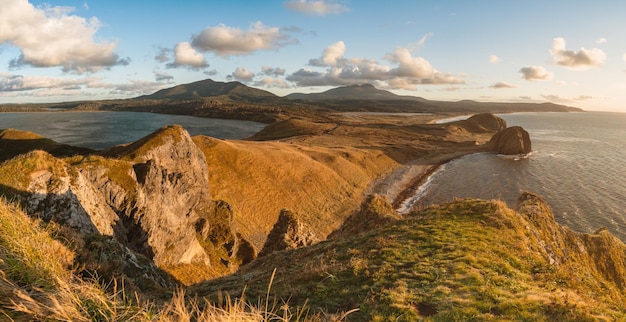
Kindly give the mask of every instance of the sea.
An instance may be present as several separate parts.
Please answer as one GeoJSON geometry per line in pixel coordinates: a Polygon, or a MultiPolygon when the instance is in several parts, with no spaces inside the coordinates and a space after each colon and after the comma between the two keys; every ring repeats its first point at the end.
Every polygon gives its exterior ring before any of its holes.
{"type": "Polygon", "coordinates": [[[523,113],[498,115],[506,120],[508,126],[520,125],[530,133],[533,152],[525,157],[511,156],[483,153],[468,155],[445,164],[431,176],[421,191],[417,204],[422,206],[452,201],[456,198],[476,198],[501,200],[514,207],[521,192],[528,191],[539,194],[551,205],[556,221],[576,231],[591,233],[604,226],[622,241],[626,241],[626,113],[592,112],[572,112],[568,113],[523,113]]]}
{"type": "Polygon", "coordinates": [[[181,115],[169,115],[140,112],[67,112],[60,112],[0,113],[0,129],[11,128],[33,132],[61,143],[98,150],[121,144],[135,141],[153,132],[166,125],[177,124],[181,125],[192,135],[205,135],[223,139],[241,139],[249,137],[261,130],[266,124],[248,121],[204,118],[181,115]]]}

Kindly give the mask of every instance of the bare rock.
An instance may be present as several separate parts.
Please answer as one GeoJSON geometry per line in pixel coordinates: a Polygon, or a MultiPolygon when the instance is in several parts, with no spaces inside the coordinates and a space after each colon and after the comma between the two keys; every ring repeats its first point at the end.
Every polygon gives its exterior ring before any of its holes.
{"type": "Polygon", "coordinates": [[[79,173],[74,173],[66,163],[43,151],[33,151],[21,157],[31,163],[41,165],[29,170],[23,169],[27,172],[28,180],[26,190],[21,194],[27,211],[30,215],[71,227],[84,234],[97,233],[104,235],[113,235],[113,227],[116,223],[118,217],[107,205],[103,197],[91,186],[86,178],[79,173]]]}
{"type": "Polygon", "coordinates": [[[532,151],[531,141],[528,132],[521,127],[517,126],[512,126],[501,131],[495,134],[487,144],[490,149],[495,152],[501,154],[509,155],[526,154],[532,151]]]}
{"type": "Polygon", "coordinates": [[[474,133],[492,132],[498,132],[506,129],[507,125],[505,120],[493,114],[489,113],[480,113],[472,116],[466,120],[460,122],[464,128],[474,133]]]}
{"type": "Polygon", "coordinates": [[[264,256],[273,252],[304,247],[319,242],[319,238],[309,229],[304,224],[298,220],[296,215],[288,209],[282,209],[280,213],[277,221],[270,232],[266,241],[262,249],[259,253],[259,257],[264,256]]]}
{"type": "Polygon", "coordinates": [[[351,214],[344,222],[341,227],[328,236],[329,239],[344,238],[352,235],[382,227],[387,224],[396,220],[401,219],[401,215],[397,213],[384,197],[376,194],[371,194],[364,200],[359,210],[351,214]]]}

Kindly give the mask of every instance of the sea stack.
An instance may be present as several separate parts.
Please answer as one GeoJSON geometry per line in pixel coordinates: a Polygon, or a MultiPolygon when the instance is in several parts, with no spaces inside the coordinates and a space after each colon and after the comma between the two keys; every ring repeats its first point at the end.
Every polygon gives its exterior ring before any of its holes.
{"type": "Polygon", "coordinates": [[[529,133],[521,127],[517,126],[512,126],[496,133],[488,143],[491,150],[497,153],[507,155],[514,155],[531,153],[532,149],[529,133]]]}

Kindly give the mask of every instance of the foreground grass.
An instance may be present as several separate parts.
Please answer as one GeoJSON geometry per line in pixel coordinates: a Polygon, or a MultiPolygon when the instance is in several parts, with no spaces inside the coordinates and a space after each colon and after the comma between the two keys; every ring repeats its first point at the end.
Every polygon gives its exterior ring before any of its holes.
{"type": "Polygon", "coordinates": [[[326,241],[306,248],[271,254],[241,268],[236,274],[196,286],[194,291],[203,296],[224,292],[235,294],[244,288],[249,295],[262,294],[262,284],[273,267],[278,267],[274,291],[276,297],[289,298],[292,304],[306,303],[314,308],[323,308],[331,312],[358,308],[359,312],[350,315],[350,321],[607,321],[626,319],[622,269],[607,269],[625,263],[624,244],[601,233],[592,235],[574,233],[550,220],[541,203],[529,205],[526,213],[519,213],[496,201],[463,200],[446,205],[432,207],[378,229],[341,239],[326,241]],[[609,249],[617,255],[611,259],[595,253],[596,245],[604,245],[603,255],[609,249]]]}
{"type": "Polygon", "coordinates": [[[186,297],[183,290],[176,291],[170,300],[163,303],[142,301],[137,294],[132,295],[127,293],[122,285],[115,284],[103,285],[95,279],[88,281],[78,278],[72,269],[74,253],[61,243],[52,238],[54,231],[41,227],[39,222],[30,218],[17,207],[0,199],[0,321],[30,321],[34,320],[57,321],[323,321],[328,320],[322,315],[309,313],[305,308],[293,309],[283,303],[279,305],[268,299],[251,304],[241,299],[224,298],[223,305],[218,306],[210,305],[202,299],[186,297]]]}

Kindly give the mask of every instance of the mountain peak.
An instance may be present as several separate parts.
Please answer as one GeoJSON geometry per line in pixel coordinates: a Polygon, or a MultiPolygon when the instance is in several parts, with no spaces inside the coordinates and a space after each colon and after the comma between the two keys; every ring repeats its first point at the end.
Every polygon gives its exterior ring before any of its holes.
{"type": "Polygon", "coordinates": [[[311,93],[307,94],[299,93],[294,93],[287,96],[287,98],[292,99],[323,100],[401,100],[406,99],[406,97],[397,95],[386,90],[377,89],[374,85],[367,83],[363,84],[356,84],[334,88],[320,93],[311,93]]]}
{"type": "Polygon", "coordinates": [[[276,95],[266,91],[250,87],[242,83],[236,81],[228,82],[217,82],[210,79],[206,79],[190,83],[178,85],[170,88],[160,90],[150,95],[138,97],[140,99],[163,99],[182,100],[197,99],[211,97],[216,97],[220,96],[239,101],[255,101],[259,99],[278,98],[276,95]]]}

